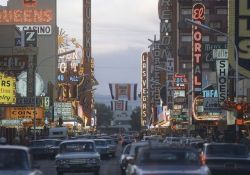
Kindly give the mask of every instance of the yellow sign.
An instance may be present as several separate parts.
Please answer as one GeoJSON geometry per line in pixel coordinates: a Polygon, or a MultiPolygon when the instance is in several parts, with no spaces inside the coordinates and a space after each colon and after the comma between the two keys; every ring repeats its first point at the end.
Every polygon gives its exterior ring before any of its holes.
{"type": "Polygon", "coordinates": [[[37,120],[38,119],[43,119],[44,117],[44,109],[39,107],[37,108],[36,109],[36,113],[34,112],[34,108],[32,107],[9,107],[5,109],[5,115],[6,119],[34,119],[35,116],[37,120]]]}
{"type": "Polygon", "coordinates": [[[14,77],[11,77],[7,76],[4,74],[0,72],[0,104],[15,104],[16,102],[15,91],[16,91],[15,87],[16,81],[14,77]]]}

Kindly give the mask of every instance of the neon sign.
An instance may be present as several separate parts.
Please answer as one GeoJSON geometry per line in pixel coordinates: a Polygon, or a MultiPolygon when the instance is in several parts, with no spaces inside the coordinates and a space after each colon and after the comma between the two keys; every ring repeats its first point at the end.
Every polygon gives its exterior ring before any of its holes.
{"type": "Polygon", "coordinates": [[[17,24],[28,23],[48,23],[52,22],[53,18],[53,11],[48,9],[43,10],[33,9],[25,9],[23,10],[19,9],[15,9],[13,10],[0,10],[0,23],[5,24],[13,23],[17,24]]]}
{"type": "MultiPolygon", "coordinates": [[[[194,98],[201,94],[202,90],[202,47],[202,36],[201,29],[196,26],[193,26],[193,68],[192,72],[193,76],[193,94],[194,98]]],[[[204,16],[205,8],[203,4],[199,3],[193,5],[192,17],[194,21],[201,23],[203,23],[205,18],[204,16]]]]}

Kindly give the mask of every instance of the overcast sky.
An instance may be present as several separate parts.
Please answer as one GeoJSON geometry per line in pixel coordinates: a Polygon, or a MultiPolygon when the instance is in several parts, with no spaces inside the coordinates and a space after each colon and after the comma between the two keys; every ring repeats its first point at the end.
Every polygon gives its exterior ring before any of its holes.
{"type": "MultiPolygon", "coordinates": [[[[140,92],[140,57],[142,52],[148,49],[149,42],[149,38],[153,39],[154,35],[159,33],[158,2],[158,0],[92,0],[92,55],[95,60],[95,76],[99,83],[97,87],[96,94],[110,95],[108,83],[139,83],[138,92],[140,92]]],[[[75,37],[82,43],[82,0],[57,0],[58,10],[58,26],[64,29],[68,35],[75,37]]]]}

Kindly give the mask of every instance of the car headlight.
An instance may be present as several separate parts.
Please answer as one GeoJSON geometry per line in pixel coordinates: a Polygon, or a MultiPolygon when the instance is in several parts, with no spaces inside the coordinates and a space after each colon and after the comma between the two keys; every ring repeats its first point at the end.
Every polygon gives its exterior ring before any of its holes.
{"type": "Polygon", "coordinates": [[[66,160],[63,159],[61,160],[56,160],[56,165],[63,165],[68,163],[69,161],[65,159],[66,160]]]}
{"type": "Polygon", "coordinates": [[[88,163],[97,163],[97,159],[88,159],[88,163]]]}

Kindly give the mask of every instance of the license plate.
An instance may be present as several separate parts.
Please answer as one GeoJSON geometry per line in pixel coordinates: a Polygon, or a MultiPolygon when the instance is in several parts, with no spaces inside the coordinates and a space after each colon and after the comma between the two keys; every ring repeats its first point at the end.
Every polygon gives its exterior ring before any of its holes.
{"type": "Polygon", "coordinates": [[[70,163],[75,164],[86,163],[86,160],[82,159],[76,159],[74,160],[70,160],[70,163]]]}

